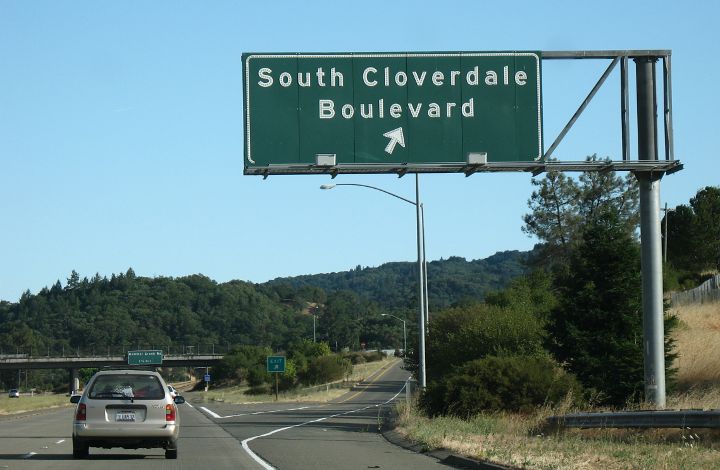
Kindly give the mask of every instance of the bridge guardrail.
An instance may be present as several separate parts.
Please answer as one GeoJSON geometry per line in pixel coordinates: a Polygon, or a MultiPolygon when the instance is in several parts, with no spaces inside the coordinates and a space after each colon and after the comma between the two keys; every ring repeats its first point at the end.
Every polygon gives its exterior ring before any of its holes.
{"type": "Polygon", "coordinates": [[[183,345],[173,344],[159,345],[155,344],[149,345],[144,344],[111,346],[95,345],[88,347],[49,346],[37,347],[10,345],[0,345],[0,360],[7,359],[53,357],[107,357],[126,356],[128,351],[145,350],[161,350],[165,356],[223,355],[227,353],[230,345],[209,343],[207,344],[183,345]]]}

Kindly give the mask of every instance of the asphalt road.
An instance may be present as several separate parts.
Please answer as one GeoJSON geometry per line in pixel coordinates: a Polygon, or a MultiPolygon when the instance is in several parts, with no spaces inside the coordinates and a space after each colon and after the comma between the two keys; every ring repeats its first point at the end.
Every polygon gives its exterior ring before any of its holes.
{"type": "Polygon", "coordinates": [[[433,458],[412,452],[387,442],[378,430],[384,407],[392,406],[392,400],[405,399],[404,385],[409,373],[401,369],[399,363],[353,388],[348,394],[331,403],[241,405],[217,404],[205,407],[204,412],[213,412],[213,421],[239,440],[251,451],[262,468],[309,470],[326,469],[402,469],[411,468],[415,470],[448,469],[433,458]]]}
{"type": "Polygon", "coordinates": [[[124,469],[174,469],[178,468],[239,469],[255,469],[260,468],[242,448],[239,442],[211,421],[202,413],[187,405],[180,405],[181,430],[178,460],[165,460],[163,449],[140,449],[136,450],[91,448],[88,460],[77,460],[72,457],[71,427],[73,408],[65,408],[18,416],[0,418],[0,469],[101,469],[105,470],[124,469]]]}
{"type": "Polygon", "coordinates": [[[387,442],[379,432],[379,418],[394,399],[405,399],[402,389],[408,374],[397,364],[356,387],[346,395],[331,403],[207,404],[193,403],[192,394],[187,394],[191,404],[180,406],[181,428],[178,460],[165,460],[163,449],[141,449],[135,450],[91,448],[89,458],[85,460],[72,459],[71,431],[72,407],[24,415],[0,418],[0,469],[69,469],[100,468],[104,470],[140,468],[146,469],[184,468],[229,469],[339,469],[403,469],[424,470],[449,468],[433,458],[403,449],[387,442]]]}

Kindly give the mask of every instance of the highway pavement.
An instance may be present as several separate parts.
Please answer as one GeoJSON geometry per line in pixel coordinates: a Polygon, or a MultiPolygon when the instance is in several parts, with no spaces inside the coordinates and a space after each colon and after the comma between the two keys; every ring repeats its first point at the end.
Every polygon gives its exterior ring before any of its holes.
{"type": "Polygon", "coordinates": [[[433,458],[404,449],[387,442],[378,430],[386,408],[396,400],[405,398],[404,385],[408,375],[397,362],[331,403],[266,403],[258,404],[194,403],[193,394],[187,394],[190,404],[180,405],[181,429],[178,460],[165,460],[163,449],[141,449],[135,450],[91,448],[88,460],[72,459],[71,426],[73,408],[63,408],[15,416],[0,417],[0,469],[80,469],[101,468],[105,470],[140,468],[147,469],[192,468],[221,469],[285,469],[289,470],[320,469],[403,469],[424,470],[449,468],[433,458]]]}

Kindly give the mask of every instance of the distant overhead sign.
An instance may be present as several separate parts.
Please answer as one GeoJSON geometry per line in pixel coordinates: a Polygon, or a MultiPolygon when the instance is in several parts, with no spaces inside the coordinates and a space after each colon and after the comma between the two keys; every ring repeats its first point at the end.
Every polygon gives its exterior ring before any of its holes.
{"type": "Polygon", "coordinates": [[[457,171],[457,166],[504,162],[531,162],[539,160],[543,153],[542,126],[541,61],[540,52],[457,52],[449,53],[289,54],[243,54],[245,121],[245,174],[342,172],[354,173],[392,171],[409,166],[420,166],[441,172],[445,164],[457,171]]]}
{"type": "Polygon", "coordinates": [[[163,360],[163,354],[161,350],[138,350],[136,351],[128,351],[127,353],[128,365],[161,365],[163,360]]]}

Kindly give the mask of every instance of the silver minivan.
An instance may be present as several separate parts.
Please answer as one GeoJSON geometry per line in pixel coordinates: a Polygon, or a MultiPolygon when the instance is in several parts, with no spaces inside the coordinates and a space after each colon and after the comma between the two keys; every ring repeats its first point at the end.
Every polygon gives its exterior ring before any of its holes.
{"type": "Polygon", "coordinates": [[[161,375],[155,371],[123,369],[124,370],[103,370],[98,372],[90,379],[82,395],[72,396],[70,401],[77,404],[73,421],[73,458],[84,458],[88,456],[90,447],[100,447],[105,448],[120,447],[129,449],[148,448],[165,448],[165,458],[172,459],[177,458],[179,429],[180,425],[177,405],[186,402],[182,396],[172,397],[161,375]]]}

